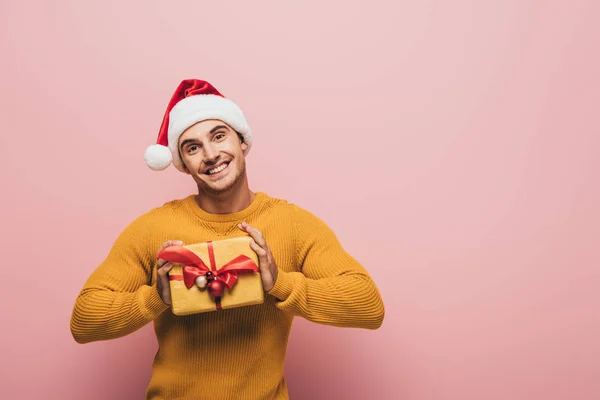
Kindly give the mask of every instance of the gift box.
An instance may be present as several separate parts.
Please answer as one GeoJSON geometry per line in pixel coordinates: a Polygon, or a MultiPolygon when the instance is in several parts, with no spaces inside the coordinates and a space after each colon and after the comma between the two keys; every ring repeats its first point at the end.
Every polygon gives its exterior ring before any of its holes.
{"type": "Polygon", "coordinates": [[[256,304],[264,303],[264,291],[258,265],[258,258],[256,254],[250,247],[251,237],[240,237],[234,238],[182,246],[174,246],[168,247],[159,253],[157,257],[171,262],[174,266],[168,273],[170,281],[172,312],[176,315],[186,315],[256,304]]]}

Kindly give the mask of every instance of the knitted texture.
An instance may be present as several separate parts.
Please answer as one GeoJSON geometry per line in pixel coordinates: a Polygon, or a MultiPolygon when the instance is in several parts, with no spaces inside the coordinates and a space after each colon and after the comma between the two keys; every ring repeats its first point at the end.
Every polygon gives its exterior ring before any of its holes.
{"type": "Polygon", "coordinates": [[[299,316],[316,323],[340,327],[376,329],[381,326],[384,316],[384,307],[379,291],[365,269],[343,249],[335,234],[321,219],[295,205],[259,192],[245,210],[228,214],[209,214],[197,206],[193,195],[167,203],[144,214],[127,226],[117,239],[107,257],[90,276],[76,300],[71,319],[71,332],[78,344],[124,337],[153,321],[159,348],[153,363],[151,379],[146,394],[146,399],[289,399],[284,373],[285,354],[293,317],[299,316]],[[156,288],[156,252],[166,240],[182,240],[186,245],[247,235],[236,226],[243,220],[262,232],[272,252],[279,270],[275,286],[265,296],[264,304],[213,311],[186,316],[175,316],[161,299],[156,288]]]}

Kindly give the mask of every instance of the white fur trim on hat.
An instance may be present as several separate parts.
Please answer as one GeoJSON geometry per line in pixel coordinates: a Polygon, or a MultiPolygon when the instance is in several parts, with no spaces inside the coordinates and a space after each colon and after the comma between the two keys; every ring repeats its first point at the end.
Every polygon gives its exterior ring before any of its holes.
{"type": "Polygon", "coordinates": [[[148,147],[145,152],[144,157],[146,164],[153,170],[158,171],[166,169],[171,163],[172,159],[172,154],[171,150],[167,147],[159,144],[155,144],[148,147]]]}
{"type": "Polygon", "coordinates": [[[187,129],[198,122],[211,119],[221,120],[229,125],[237,132],[241,134],[247,147],[245,155],[249,152],[252,142],[252,135],[247,121],[240,107],[232,101],[226,98],[216,95],[195,95],[183,99],[176,104],[170,112],[169,117],[168,140],[169,148],[171,152],[173,165],[180,171],[184,171],[184,167],[179,154],[178,143],[180,135],[187,129]]]}

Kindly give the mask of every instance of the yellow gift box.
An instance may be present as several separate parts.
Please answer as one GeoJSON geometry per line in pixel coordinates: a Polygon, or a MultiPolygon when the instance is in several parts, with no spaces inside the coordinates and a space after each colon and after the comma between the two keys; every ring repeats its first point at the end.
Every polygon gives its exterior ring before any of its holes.
{"type": "Polygon", "coordinates": [[[250,247],[251,238],[247,236],[182,246],[174,246],[168,247],[159,253],[158,257],[171,262],[173,266],[169,273],[172,309],[173,314],[180,316],[256,304],[264,303],[264,292],[258,266],[258,258],[256,254],[250,247]]]}

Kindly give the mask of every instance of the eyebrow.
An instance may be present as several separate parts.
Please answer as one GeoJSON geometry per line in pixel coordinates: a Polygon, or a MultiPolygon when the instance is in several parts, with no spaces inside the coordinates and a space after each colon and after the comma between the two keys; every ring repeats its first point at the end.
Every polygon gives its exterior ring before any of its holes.
{"type": "MultiPolygon", "coordinates": [[[[227,126],[223,125],[218,125],[214,127],[209,131],[209,134],[213,134],[220,129],[224,128],[227,129],[227,126]]],[[[195,139],[187,139],[183,141],[180,146],[180,150],[183,150],[184,146],[189,143],[197,142],[197,140],[195,139]]]]}
{"type": "Polygon", "coordinates": [[[212,134],[216,132],[218,130],[222,128],[228,129],[227,128],[225,125],[218,125],[216,126],[212,129],[211,130],[209,133],[212,134]]]}

